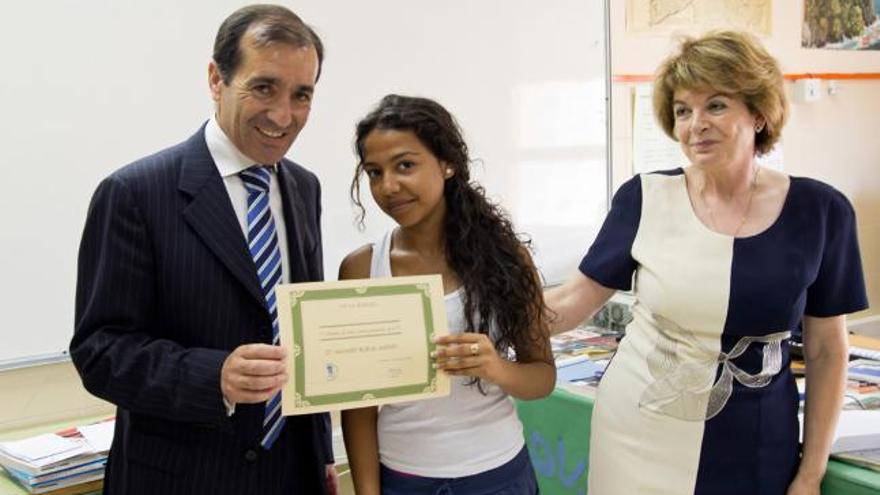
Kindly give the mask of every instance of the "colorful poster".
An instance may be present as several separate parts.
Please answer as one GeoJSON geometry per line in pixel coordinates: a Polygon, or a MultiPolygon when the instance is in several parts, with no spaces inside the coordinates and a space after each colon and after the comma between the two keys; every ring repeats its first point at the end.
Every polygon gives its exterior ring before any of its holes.
{"type": "Polygon", "coordinates": [[[805,0],[802,34],[802,47],[844,50],[880,50],[880,4],[880,0],[805,0]]]}

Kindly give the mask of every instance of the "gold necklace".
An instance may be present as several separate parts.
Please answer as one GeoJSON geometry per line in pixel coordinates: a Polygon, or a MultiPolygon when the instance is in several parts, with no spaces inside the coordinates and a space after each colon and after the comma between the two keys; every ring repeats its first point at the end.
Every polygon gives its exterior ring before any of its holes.
{"type": "MultiPolygon", "coordinates": [[[[754,173],[749,189],[749,193],[746,206],[738,226],[731,236],[737,237],[747,220],[757,182],[760,166],[757,166],[754,173]]],[[[700,198],[708,214],[712,229],[717,232],[719,231],[715,221],[713,211],[706,200],[704,192],[706,187],[705,180],[703,186],[699,192],[700,198]]]]}

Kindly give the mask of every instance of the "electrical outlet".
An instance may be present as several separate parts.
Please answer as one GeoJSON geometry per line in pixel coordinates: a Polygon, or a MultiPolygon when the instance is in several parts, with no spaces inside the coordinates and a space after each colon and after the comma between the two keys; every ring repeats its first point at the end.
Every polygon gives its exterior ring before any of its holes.
{"type": "Polygon", "coordinates": [[[801,79],[796,82],[796,99],[800,102],[813,102],[819,100],[821,97],[822,84],[820,79],[812,78],[807,79],[801,79]]]}
{"type": "Polygon", "coordinates": [[[839,84],[837,80],[830,80],[829,82],[828,80],[827,91],[829,95],[829,96],[833,96],[839,93],[840,89],[839,84]]]}

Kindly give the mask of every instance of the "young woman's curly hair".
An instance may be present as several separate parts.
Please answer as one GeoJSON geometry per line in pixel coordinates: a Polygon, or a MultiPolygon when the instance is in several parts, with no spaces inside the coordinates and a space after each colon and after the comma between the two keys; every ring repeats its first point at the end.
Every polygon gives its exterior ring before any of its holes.
{"type": "Polygon", "coordinates": [[[547,332],[541,281],[528,253],[529,241],[520,241],[504,211],[486,199],[484,189],[470,180],[468,149],[459,127],[451,114],[437,102],[424,98],[388,95],[357,125],[355,146],[359,161],[351,186],[351,198],[360,210],[359,221],[362,227],[365,213],[360,197],[360,179],[363,169],[365,139],[373,129],[410,131],[442,162],[455,172],[445,182],[446,215],[444,220],[445,254],[448,263],[461,280],[465,290],[465,313],[470,331],[488,334],[493,321],[498,333],[492,332],[496,348],[503,357],[511,347],[517,351],[517,360],[527,362],[541,355],[537,347],[541,345],[540,335],[547,332]]]}

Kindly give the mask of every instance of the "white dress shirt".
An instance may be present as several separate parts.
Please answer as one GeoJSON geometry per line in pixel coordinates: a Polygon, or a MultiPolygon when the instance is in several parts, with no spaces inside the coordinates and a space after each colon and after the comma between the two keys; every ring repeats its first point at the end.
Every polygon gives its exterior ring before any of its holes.
{"type": "MultiPolygon", "coordinates": [[[[238,174],[257,163],[240,152],[221,128],[213,116],[208,122],[205,128],[205,137],[207,146],[225,186],[242,231],[243,236],[247,244],[247,201],[248,193],[243,181],[238,174]]],[[[271,164],[269,202],[276,229],[281,256],[282,277],[281,283],[290,282],[288,262],[288,248],[280,188],[277,176],[277,164],[271,164]]],[[[235,411],[235,403],[230,403],[224,395],[223,400],[226,409],[227,415],[231,416],[235,411]]]]}
{"type": "MultiPolygon", "coordinates": [[[[247,240],[247,198],[248,194],[243,181],[238,174],[257,163],[240,152],[220,127],[214,116],[208,122],[205,129],[205,138],[208,149],[224,182],[245,240],[247,240]]],[[[288,250],[287,241],[280,188],[277,173],[277,164],[261,164],[271,165],[270,202],[270,208],[275,224],[281,256],[282,276],[281,283],[289,283],[288,250]]]]}

